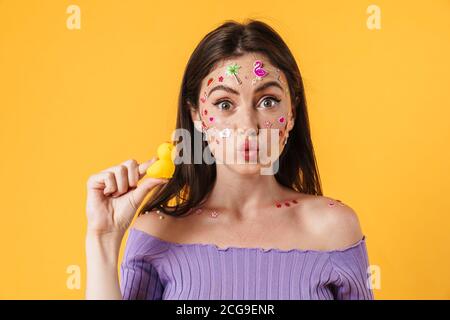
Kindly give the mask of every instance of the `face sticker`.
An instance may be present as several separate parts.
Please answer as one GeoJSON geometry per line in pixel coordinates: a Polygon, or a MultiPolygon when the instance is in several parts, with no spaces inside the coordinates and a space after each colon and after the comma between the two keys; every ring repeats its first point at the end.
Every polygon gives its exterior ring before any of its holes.
{"type": "Polygon", "coordinates": [[[278,122],[280,123],[284,123],[285,122],[285,118],[286,117],[282,116],[278,118],[278,122]]]}
{"type": "Polygon", "coordinates": [[[268,72],[263,68],[263,64],[261,60],[256,60],[253,65],[253,73],[256,77],[252,80],[252,85],[255,85],[257,81],[261,81],[263,77],[267,76],[268,74],[268,72]]]}
{"type": "Polygon", "coordinates": [[[276,72],[277,70],[277,80],[282,83],[283,83],[281,79],[280,71],[277,67],[276,72]]]}
{"type": "Polygon", "coordinates": [[[207,95],[206,90],[203,95],[200,99],[202,103],[205,103],[207,99],[207,95]]]}
{"type": "Polygon", "coordinates": [[[231,133],[231,130],[228,128],[226,128],[222,130],[219,133],[220,137],[222,138],[226,138],[230,137],[231,133]]]}
{"type": "Polygon", "coordinates": [[[253,85],[257,84],[255,83],[262,80],[262,78],[257,77],[252,80],[252,85],[253,85]]]}
{"type": "Polygon", "coordinates": [[[264,127],[267,128],[271,128],[273,124],[272,122],[267,120],[267,121],[264,122],[264,127]]]}
{"type": "Polygon", "coordinates": [[[283,84],[285,88],[284,89],[286,96],[288,96],[289,91],[288,87],[285,83],[281,78],[280,69],[277,68],[276,70],[277,74],[277,81],[278,81],[282,84],[283,84]]]}
{"type": "Polygon", "coordinates": [[[240,84],[242,83],[238,76],[238,71],[241,67],[235,63],[232,65],[227,66],[226,74],[229,76],[234,76],[238,84],[240,84]]]}
{"type": "Polygon", "coordinates": [[[223,82],[224,79],[223,76],[220,76],[218,79],[219,82],[223,82]]]}
{"type": "Polygon", "coordinates": [[[207,130],[208,128],[208,127],[202,119],[201,124],[202,122],[202,128],[203,130],[207,130]]]}
{"type": "Polygon", "coordinates": [[[260,78],[265,77],[268,73],[267,71],[262,68],[263,64],[260,60],[256,60],[254,63],[253,73],[258,77],[260,78]]]}
{"type": "Polygon", "coordinates": [[[207,83],[207,86],[211,86],[210,85],[213,81],[215,79],[211,78],[210,78],[207,83]]]}

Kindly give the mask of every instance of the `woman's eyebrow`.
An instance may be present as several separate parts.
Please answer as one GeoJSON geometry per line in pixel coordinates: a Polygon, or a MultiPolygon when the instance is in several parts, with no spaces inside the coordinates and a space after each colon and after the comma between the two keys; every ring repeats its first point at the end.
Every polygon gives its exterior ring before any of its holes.
{"type": "Polygon", "coordinates": [[[223,90],[230,93],[237,95],[239,95],[239,92],[235,90],[230,87],[223,85],[219,85],[214,87],[209,91],[208,96],[209,97],[212,93],[213,92],[219,90],[223,90]]]}
{"type": "MultiPolygon", "coordinates": [[[[223,85],[217,85],[210,90],[207,96],[208,98],[214,91],[221,90],[222,90],[232,94],[239,95],[239,92],[230,87],[223,85]]],[[[275,81],[270,81],[263,84],[254,90],[255,93],[262,91],[269,87],[273,86],[277,87],[281,90],[283,90],[283,89],[279,83],[275,81]]]]}
{"type": "Polygon", "coordinates": [[[262,91],[269,87],[274,86],[279,88],[279,89],[283,91],[283,89],[279,83],[275,81],[270,81],[263,84],[254,90],[255,93],[262,91]]]}

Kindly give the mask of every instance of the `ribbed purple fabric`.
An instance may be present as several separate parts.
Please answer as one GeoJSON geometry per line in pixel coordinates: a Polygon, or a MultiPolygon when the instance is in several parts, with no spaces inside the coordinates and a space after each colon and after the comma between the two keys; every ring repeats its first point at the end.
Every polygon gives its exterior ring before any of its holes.
{"type": "Polygon", "coordinates": [[[131,227],[128,237],[120,270],[120,286],[123,299],[172,300],[254,300],[347,299],[374,299],[373,292],[369,285],[368,260],[365,236],[355,244],[342,250],[323,251],[294,249],[289,250],[233,247],[221,248],[214,244],[203,244],[199,243],[183,244],[163,240],[140,230],[131,227]]]}

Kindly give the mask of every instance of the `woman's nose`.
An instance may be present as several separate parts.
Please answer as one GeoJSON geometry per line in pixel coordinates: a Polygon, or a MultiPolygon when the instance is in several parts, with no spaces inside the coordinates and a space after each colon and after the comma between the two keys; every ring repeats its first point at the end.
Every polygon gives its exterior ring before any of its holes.
{"type": "Polygon", "coordinates": [[[238,115],[238,122],[237,124],[238,130],[247,135],[257,135],[259,128],[258,121],[258,117],[257,113],[252,106],[244,106],[244,107],[240,109],[240,113],[238,115]]]}

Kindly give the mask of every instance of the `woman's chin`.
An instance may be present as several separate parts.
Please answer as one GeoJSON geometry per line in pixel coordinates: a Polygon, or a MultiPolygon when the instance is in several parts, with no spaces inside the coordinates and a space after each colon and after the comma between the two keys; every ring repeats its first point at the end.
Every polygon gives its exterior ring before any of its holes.
{"type": "Polygon", "coordinates": [[[234,172],[238,174],[245,175],[255,175],[260,174],[261,170],[261,166],[259,163],[253,162],[254,163],[250,162],[249,163],[231,164],[227,164],[227,167],[234,172]]]}

